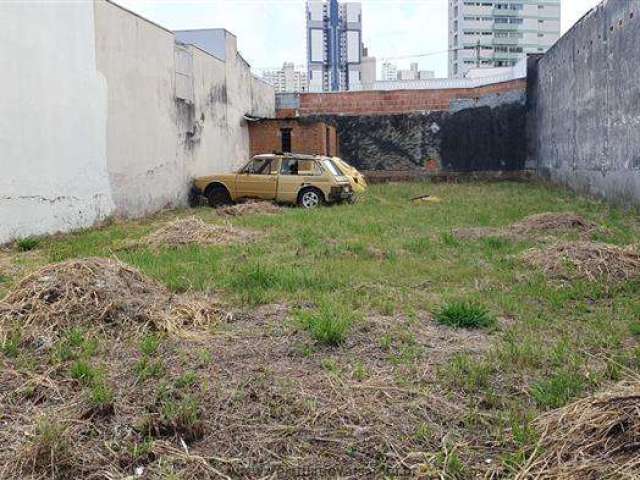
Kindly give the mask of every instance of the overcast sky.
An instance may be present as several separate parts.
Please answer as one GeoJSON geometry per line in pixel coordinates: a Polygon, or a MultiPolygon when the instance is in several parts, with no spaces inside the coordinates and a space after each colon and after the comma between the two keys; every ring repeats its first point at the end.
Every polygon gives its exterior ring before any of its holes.
{"type": "MultiPolygon", "coordinates": [[[[119,4],[171,30],[222,27],[237,35],[239,50],[255,71],[278,68],[286,61],[291,61],[305,69],[305,0],[114,0],[119,4]]],[[[437,76],[447,76],[447,0],[362,0],[363,10],[363,39],[369,50],[369,54],[378,57],[378,68],[386,57],[401,68],[406,68],[410,62],[418,62],[421,69],[435,70],[437,76]]],[[[563,34],[589,9],[598,4],[601,0],[562,0],[562,28],[563,34]]]]}

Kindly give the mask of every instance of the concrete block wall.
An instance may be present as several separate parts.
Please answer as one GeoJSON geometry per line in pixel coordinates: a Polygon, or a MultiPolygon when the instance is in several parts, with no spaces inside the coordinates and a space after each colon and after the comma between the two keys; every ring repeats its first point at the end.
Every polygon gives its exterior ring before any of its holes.
{"type": "Polygon", "coordinates": [[[529,142],[529,163],[537,168],[539,175],[576,190],[627,205],[640,205],[640,72],[640,1],[609,0],[603,2],[580,21],[530,69],[528,118],[529,142]]]}
{"type": "Polygon", "coordinates": [[[66,231],[90,226],[110,216],[139,217],[163,208],[186,205],[191,178],[216,171],[228,171],[249,160],[249,133],[245,114],[275,117],[275,95],[272,88],[251,75],[250,68],[237,51],[235,36],[225,31],[226,62],[193,46],[177,45],[173,33],[106,0],[90,2],[67,2],[55,0],[48,2],[0,2],[0,82],[6,95],[0,106],[0,226],[0,244],[20,237],[66,231]]]}

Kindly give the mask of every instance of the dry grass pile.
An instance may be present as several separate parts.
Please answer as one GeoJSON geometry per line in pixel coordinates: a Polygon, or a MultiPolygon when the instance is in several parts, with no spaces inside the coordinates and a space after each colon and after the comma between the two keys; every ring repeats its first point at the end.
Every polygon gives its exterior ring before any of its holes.
{"type": "Polygon", "coordinates": [[[225,245],[235,243],[242,243],[247,242],[255,238],[255,233],[237,229],[229,225],[216,225],[207,223],[196,217],[190,217],[183,219],[179,219],[168,224],[153,233],[144,239],[140,244],[142,246],[149,246],[152,248],[177,248],[192,245],[225,245]]]}
{"type": "Polygon", "coordinates": [[[547,234],[559,234],[569,232],[576,232],[583,236],[587,236],[593,232],[599,227],[593,223],[588,221],[578,214],[568,212],[562,213],[542,213],[529,216],[504,228],[475,227],[469,228],[463,228],[454,230],[454,236],[460,240],[477,240],[492,237],[497,237],[511,239],[516,241],[547,234]]]}
{"type": "Polygon", "coordinates": [[[517,477],[519,480],[530,479],[553,479],[598,480],[608,478],[640,478],[640,382],[620,384],[611,390],[573,403],[542,416],[537,422],[542,435],[536,452],[517,477]]]}
{"type": "Polygon", "coordinates": [[[222,216],[241,216],[253,214],[273,214],[280,213],[283,208],[272,202],[266,201],[248,200],[243,202],[228,206],[221,207],[216,209],[217,213],[222,216]]]}
{"type": "Polygon", "coordinates": [[[71,327],[82,326],[99,329],[111,325],[145,327],[168,331],[174,330],[182,324],[207,323],[216,319],[222,314],[220,310],[198,300],[190,300],[172,295],[165,288],[134,269],[114,259],[90,258],[49,265],[32,273],[18,283],[0,303],[0,331],[18,327],[24,332],[40,334],[48,330],[54,333],[71,327]]]}
{"type": "Polygon", "coordinates": [[[523,234],[551,232],[576,231],[583,233],[587,233],[592,231],[598,227],[580,215],[569,212],[561,213],[546,213],[531,215],[520,221],[513,224],[509,228],[510,231],[523,234]]]}
{"type": "Polygon", "coordinates": [[[524,253],[523,258],[526,263],[542,270],[549,276],[564,279],[585,279],[591,281],[605,281],[610,284],[617,283],[640,276],[640,254],[633,247],[623,248],[608,244],[584,241],[577,242],[564,242],[541,249],[533,249],[524,253]]]}

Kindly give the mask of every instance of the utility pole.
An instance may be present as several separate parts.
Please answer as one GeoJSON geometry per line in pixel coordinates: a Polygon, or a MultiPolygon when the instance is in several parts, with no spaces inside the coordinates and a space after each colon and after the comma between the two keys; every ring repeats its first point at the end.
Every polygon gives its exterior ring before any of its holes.
{"type": "Polygon", "coordinates": [[[476,67],[479,68],[480,66],[480,59],[481,47],[481,43],[480,39],[477,40],[476,51],[476,67]]]}

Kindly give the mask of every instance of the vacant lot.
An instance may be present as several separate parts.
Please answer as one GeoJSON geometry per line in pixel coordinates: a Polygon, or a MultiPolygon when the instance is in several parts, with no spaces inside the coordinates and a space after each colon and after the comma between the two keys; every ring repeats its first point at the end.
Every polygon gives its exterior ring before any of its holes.
{"type": "Polygon", "coordinates": [[[209,208],[167,212],[139,222],[116,222],[99,229],[21,244],[0,253],[0,296],[10,294],[0,306],[0,410],[0,478],[116,478],[137,474],[145,478],[292,477],[299,474],[354,477],[509,478],[534,464],[540,433],[536,417],[624,380],[635,380],[640,367],[640,262],[632,246],[640,232],[638,216],[543,185],[518,183],[438,185],[419,183],[374,186],[360,204],[307,211],[285,208],[271,214],[221,215],[209,208]],[[553,212],[571,213],[563,224],[518,223],[530,215],[553,212]],[[47,264],[67,262],[63,273],[47,270],[20,284],[19,279],[47,264]],[[113,258],[141,272],[123,270],[118,262],[69,262],[90,257],[113,258]],[[47,310],[62,298],[75,300],[74,308],[47,310]],[[442,202],[410,199],[423,194],[436,195],[442,202]],[[132,284],[140,301],[131,312],[132,284]],[[117,279],[117,290],[99,275],[117,279]],[[68,287],[52,286],[58,274],[68,287]],[[183,231],[188,241],[174,241],[183,231]]]}

